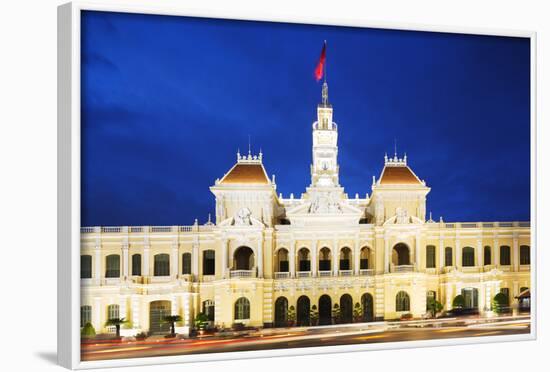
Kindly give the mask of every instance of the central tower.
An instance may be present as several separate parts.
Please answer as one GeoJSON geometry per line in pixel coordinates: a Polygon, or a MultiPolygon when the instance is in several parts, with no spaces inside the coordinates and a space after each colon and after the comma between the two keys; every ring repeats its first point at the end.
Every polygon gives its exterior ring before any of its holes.
{"type": "Polygon", "coordinates": [[[339,168],[337,160],[338,150],[337,142],[338,136],[337,125],[332,121],[333,115],[333,110],[331,105],[328,100],[328,85],[325,80],[322,87],[322,101],[317,108],[317,121],[313,123],[312,130],[313,143],[312,152],[311,179],[311,187],[339,187],[339,168]]]}

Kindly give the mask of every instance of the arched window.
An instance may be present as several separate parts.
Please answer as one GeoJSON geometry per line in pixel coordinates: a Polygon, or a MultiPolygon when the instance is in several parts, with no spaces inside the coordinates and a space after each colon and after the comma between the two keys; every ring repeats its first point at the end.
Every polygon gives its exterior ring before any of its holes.
{"type": "Polygon", "coordinates": [[[133,254],[132,257],[132,275],[135,276],[141,276],[141,254],[133,254]]]}
{"type": "Polygon", "coordinates": [[[366,270],[370,268],[369,265],[370,250],[368,247],[364,247],[361,249],[360,262],[360,270],[366,270]]]}
{"type": "Polygon", "coordinates": [[[310,258],[309,251],[306,247],[302,248],[298,251],[298,271],[307,272],[311,271],[310,258]]]}
{"type": "Polygon", "coordinates": [[[484,265],[491,265],[491,247],[489,246],[485,246],[484,249],[484,265]]]}
{"type": "Polygon", "coordinates": [[[289,268],[288,251],[284,248],[280,248],[277,252],[277,266],[276,270],[279,272],[289,272],[289,268]]]}
{"type": "Polygon", "coordinates": [[[214,321],[215,313],[215,306],[214,301],[210,300],[207,300],[202,302],[202,309],[203,313],[207,316],[208,321],[214,321]]]}
{"type": "Polygon", "coordinates": [[[237,320],[243,320],[250,319],[250,303],[248,299],[244,297],[240,297],[235,303],[235,315],[234,319],[237,320]]]}
{"type": "Polygon", "coordinates": [[[340,252],[340,256],[339,269],[342,270],[351,270],[351,249],[347,247],[343,247],[340,252]]]}
{"type": "Polygon", "coordinates": [[[530,247],[526,245],[522,245],[521,247],[520,245],[520,265],[530,265],[530,247]]]}
{"type": "Polygon", "coordinates": [[[182,256],[182,274],[185,275],[191,274],[191,253],[183,253],[182,256]]]}
{"type": "Polygon", "coordinates": [[[501,246],[500,249],[500,265],[510,265],[511,263],[510,247],[508,246],[501,246]]]}
{"type": "Polygon", "coordinates": [[[392,254],[392,263],[397,266],[404,265],[410,265],[410,260],[409,249],[407,245],[403,243],[398,243],[393,247],[392,254]]]}
{"type": "Polygon", "coordinates": [[[154,256],[154,276],[169,276],[170,274],[170,262],[169,255],[167,254],[158,254],[154,256]]]}
{"type": "Polygon", "coordinates": [[[205,275],[215,275],[215,251],[213,250],[205,250],[203,253],[203,267],[202,274],[205,275]]]}
{"type": "Polygon", "coordinates": [[[87,305],[83,305],[85,306],[81,306],[80,319],[80,327],[84,327],[87,323],[91,323],[91,314],[92,310],[91,306],[87,305]]]}
{"type": "Polygon", "coordinates": [[[85,279],[86,278],[92,278],[92,256],[90,255],[81,255],[81,278],[85,279]]]}
{"type": "Polygon", "coordinates": [[[252,249],[246,246],[241,246],[235,250],[234,257],[234,264],[233,268],[236,270],[251,270],[254,266],[254,253],[252,249]]]}
{"type": "Polygon", "coordinates": [[[428,245],[427,247],[426,245],[426,268],[435,268],[436,266],[436,256],[435,250],[436,252],[436,247],[432,245],[428,245]]]}
{"type": "Polygon", "coordinates": [[[106,256],[106,268],[105,277],[108,278],[116,278],[120,277],[120,255],[112,254],[114,255],[110,255],[106,256]]]}
{"type": "Polygon", "coordinates": [[[120,318],[119,309],[119,305],[117,304],[111,304],[113,305],[109,305],[107,309],[107,319],[109,320],[114,319],[118,319],[120,318]]]}
{"type": "Polygon", "coordinates": [[[330,271],[331,269],[331,253],[329,248],[325,247],[324,247],[320,250],[319,255],[319,271],[330,271]]]}
{"type": "Polygon", "coordinates": [[[276,327],[280,327],[287,326],[288,314],[288,301],[286,297],[278,297],[276,301],[275,302],[275,316],[274,320],[275,324],[276,327]]]}
{"type": "Polygon", "coordinates": [[[446,267],[453,266],[453,252],[451,247],[446,247],[445,250],[445,265],[446,267]]]}
{"type": "Polygon", "coordinates": [[[465,267],[471,267],[475,266],[475,252],[474,248],[470,247],[464,247],[462,250],[462,266],[465,267]]]}
{"type": "Polygon", "coordinates": [[[401,291],[397,293],[396,298],[396,310],[397,312],[410,311],[410,299],[408,294],[404,291],[401,291]]]}

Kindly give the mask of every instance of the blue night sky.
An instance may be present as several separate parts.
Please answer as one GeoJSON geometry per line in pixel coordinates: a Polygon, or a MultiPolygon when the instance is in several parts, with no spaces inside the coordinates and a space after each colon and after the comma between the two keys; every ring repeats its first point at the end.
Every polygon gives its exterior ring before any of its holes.
{"type": "Polygon", "coordinates": [[[327,56],[329,96],[339,128],[340,181],[349,195],[371,193],[372,175],[380,176],[385,151],[392,155],[395,138],[399,153],[407,152],[410,168],[433,189],[428,196],[427,210],[447,221],[494,221],[529,220],[530,206],[530,40],[518,38],[254,22],[98,12],[84,12],[82,24],[82,225],[190,225],[196,217],[203,224],[209,212],[214,214],[215,202],[208,188],[235,163],[237,147],[246,152],[250,134],[253,153],[263,149],[266,171],[277,176],[277,193],[300,195],[310,183],[311,125],[316,118],[316,105],[320,100],[321,84],[314,80],[313,73],[324,39],[328,42],[327,56]]]}

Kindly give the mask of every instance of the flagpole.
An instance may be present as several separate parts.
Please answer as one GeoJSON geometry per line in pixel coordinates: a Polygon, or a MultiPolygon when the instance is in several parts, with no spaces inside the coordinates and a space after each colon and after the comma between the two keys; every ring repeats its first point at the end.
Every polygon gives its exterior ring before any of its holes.
{"type": "Polygon", "coordinates": [[[326,56],[327,48],[327,44],[326,40],[324,40],[325,48],[325,63],[324,70],[325,68],[324,75],[324,83],[326,83],[327,77],[327,65],[328,65],[326,56]]]}

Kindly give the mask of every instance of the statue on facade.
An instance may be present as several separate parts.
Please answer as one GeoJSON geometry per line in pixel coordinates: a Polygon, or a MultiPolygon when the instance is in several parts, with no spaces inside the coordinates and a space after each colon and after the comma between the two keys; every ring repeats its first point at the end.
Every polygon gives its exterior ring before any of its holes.
{"type": "Polygon", "coordinates": [[[399,206],[396,210],[396,224],[405,224],[410,222],[410,221],[407,210],[400,207],[399,206]]]}
{"type": "Polygon", "coordinates": [[[246,208],[241,208],[237,213],[234,218],[234,224],[240,226],[247,226],[252,225],[251,218],[251,212],[248,208],[244,207],[246,208]]]}

